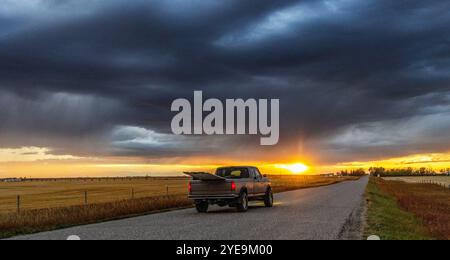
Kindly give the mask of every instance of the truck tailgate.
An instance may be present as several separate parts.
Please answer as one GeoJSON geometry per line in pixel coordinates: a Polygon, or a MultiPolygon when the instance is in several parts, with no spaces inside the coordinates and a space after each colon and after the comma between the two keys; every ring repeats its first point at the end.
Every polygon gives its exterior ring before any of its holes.
{"type": "Polygon", "coordinates": [[[232,195],[232,186],[231,182],[225,181],[218,182],[216,181],[192,181],[191,184],[191,190],[190,195],[193,196],[215,196],[232,195]]]}

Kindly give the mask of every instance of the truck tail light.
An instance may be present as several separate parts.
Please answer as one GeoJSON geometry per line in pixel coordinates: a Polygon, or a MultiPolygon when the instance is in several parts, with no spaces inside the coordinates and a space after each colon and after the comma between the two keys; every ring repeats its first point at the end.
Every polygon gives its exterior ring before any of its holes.
{"type": "Polygon", "coordinates": [[[192,190],[192,185],[190,182],[188,185],[188,190],[190,194],[192,190]]]}
{"type": "Polygon", "coordinates": [[[234,181],[231,183],[231,189],[232,191],[236,191],[236,185],[234,181]]]}

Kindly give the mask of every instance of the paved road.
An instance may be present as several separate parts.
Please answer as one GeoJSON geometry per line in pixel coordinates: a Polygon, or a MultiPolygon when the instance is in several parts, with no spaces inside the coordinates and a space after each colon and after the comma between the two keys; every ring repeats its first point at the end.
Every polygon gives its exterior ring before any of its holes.
{"type": "Polygon", "coordinates": [[[197,214],[194,209],[181,210],[103,223],[84,226],[20,237],[17,239],[65,239],[71,235],[77,235],[84,239],[94,240],[101,239],[123,239],[127,240],[146,239],[201,240],[199,239],[250,240],[305,239],[338,239],[344,225],[354,211],[360,207],[368,178],[366,177],[358,181],[342,183],[330,186],[295,191],[277,194],[275,198],[277,205],[273,208],[265,208],[258,203],[254,204],[247,213],[238,213],[228,208],[213,208],[209,214],[197,214]]]}

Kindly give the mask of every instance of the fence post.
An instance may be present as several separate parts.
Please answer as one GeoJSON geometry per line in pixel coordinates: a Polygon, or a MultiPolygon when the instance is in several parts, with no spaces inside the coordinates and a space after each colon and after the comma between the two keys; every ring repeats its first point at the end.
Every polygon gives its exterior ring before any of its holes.
{"type": "Polygon", "coordinates": [[[88,193],[89,192],[85,191],[84,196],[85,205],[89,204],[88,203],[88,193]]]}
{"type": "Polygon", "coordinates": [[[19,194],[17,197],[17,214],[20,214],[20,209],[21,197],[19,194]]]}
{"type": "Polygon", "coordinates": [[[134,188],[131,189],[131,194],[133,196],[131,196],[133,200],[135,197],[135,195],[134,188]]]}
{"type": "Polygon", "coordinates": [[[166,195],[169,196],[169,186],[166,186],[166,195]]]}

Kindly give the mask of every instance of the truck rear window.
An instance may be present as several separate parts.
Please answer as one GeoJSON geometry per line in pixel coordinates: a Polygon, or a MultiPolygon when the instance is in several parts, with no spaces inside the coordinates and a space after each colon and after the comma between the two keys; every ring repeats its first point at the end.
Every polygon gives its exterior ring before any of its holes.
{"type": "Polygon", "coordinates": [[[250,176],[249,172],[247,168],[222,168],[217,170],[216,175],[227,179],[241,179],[250,178],[250,176]]]}

